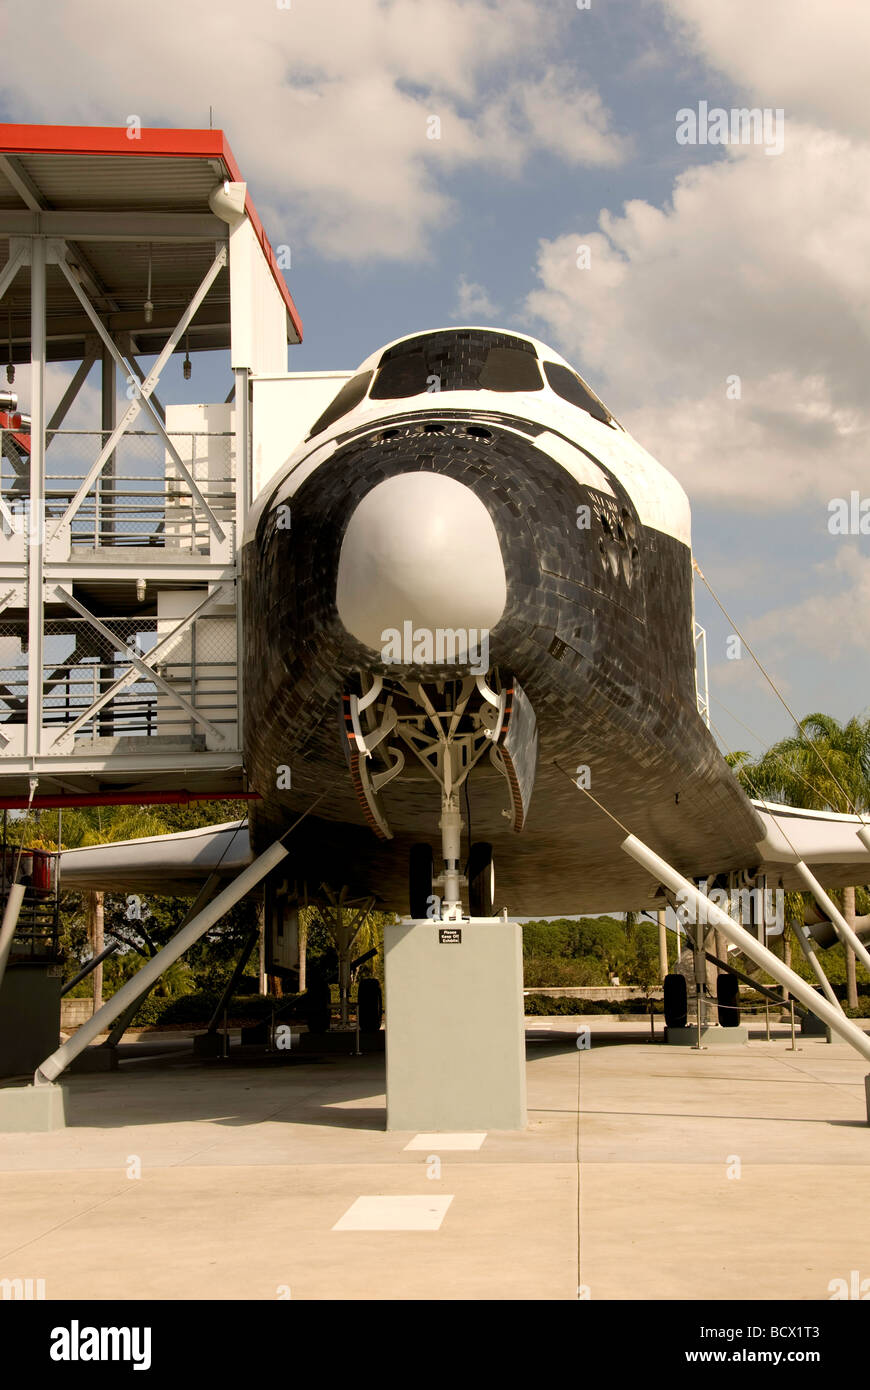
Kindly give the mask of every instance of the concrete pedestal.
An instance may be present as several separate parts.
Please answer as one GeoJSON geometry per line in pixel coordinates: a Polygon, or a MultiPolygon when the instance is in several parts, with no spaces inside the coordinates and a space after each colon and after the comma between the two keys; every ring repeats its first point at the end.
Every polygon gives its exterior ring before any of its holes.
{"type": "Polygon", "coordinates": [[[8,1086],[0,1088],[0,1133],[31,1132],[45,1132],[65,1127],[65,1101],[63,1089],[56,1084],[46,1085],[8,1086]]]}
{"type": "Polygon", "coordinates": [[[801,1018],[800,1025],[800,1031],[803,1036],[825,1036],[830,1044],[833,1040],[832,1031],[825,1023],[814,1014],[808,1013],[801,1018]]]}
{"type": "MultiPolygon", "coordinates": [[[[715,1024],[703,1026],[701,1032],[701,1047],[742,1045],[748,1042],[747,1028],[742,1025],[732,1028],[726,1028],[715,1024]]],[[[665,1042],[670,1045],[687,1046],[696,1046],[698,1038],[697,1025],[690,1025],[684,1028],[665,1028],[665,1042]]]]}
{"type": "Polygon", "coordinates": [[[526,1125],[526,1092],[522,981],[522,934],[520,925],[490,918],[448,923],[429,920],[408,920],[385,929],[387,1129],[444,1132],[523,1129],[526,1125]]]}

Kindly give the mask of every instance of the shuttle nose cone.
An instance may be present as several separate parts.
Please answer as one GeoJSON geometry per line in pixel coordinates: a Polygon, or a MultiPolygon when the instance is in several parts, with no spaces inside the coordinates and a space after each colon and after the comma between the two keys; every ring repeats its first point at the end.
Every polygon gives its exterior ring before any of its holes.
{"type": "Polygon", "coordinates": [[[382,649],[387,629],[402,631],[404,623],[433,632],[442,629],[489,631],[499,621],[506,603],[506,577],[498,537],[488,510],[474,492],[455,479],[437,473],[415,472],[389,478],[376,485],[361,501],[349,520],[340,551],[336,599],[339,616],[347,631],[371,648],[382,649]]]}

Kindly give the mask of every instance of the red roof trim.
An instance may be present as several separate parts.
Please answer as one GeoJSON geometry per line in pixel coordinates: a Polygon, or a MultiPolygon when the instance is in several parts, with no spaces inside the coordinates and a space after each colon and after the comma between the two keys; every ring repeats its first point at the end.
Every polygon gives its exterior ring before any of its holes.
{"type": "Polygon", "coordinates": [[[31,445],[31,437],[29,433],[25,433],[14,431],[13,426],[13,416],[19,412],[8,413],[4,411],[0,411],[0,429],[12,431],[12,437],[22,452],[30,453],[31,445]]]}
{"type": "MultiPolygon", "coordinates": [[[[12,155],[41,154],[75,154],[96,156],[197,158],[222,160],[230,179],[235,182],[245,182],[225,134],[220,130],[141,128],[136,138],[130,138],[130,128],[0,124],[0,153],[12,155]]],[[[250,195],[246,194],[245,210],[284,302],[298,338],[302,339],[302,322],[250,195]]]]}

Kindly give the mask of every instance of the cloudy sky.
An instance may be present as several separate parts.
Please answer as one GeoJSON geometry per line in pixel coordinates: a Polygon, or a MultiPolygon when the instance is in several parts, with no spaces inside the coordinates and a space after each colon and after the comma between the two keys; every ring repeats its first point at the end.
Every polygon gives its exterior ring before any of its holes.
{"type": "MultiPolygon", "coordinates": [[[[677,475],[692,499],[695,557],[796,712],[867,713],[870,696],[870,535],[832,535],[828,528],[830,499],[870,494],[870,271],[870,11],[849,0],[592,0],[365,0],[154,0],[137,7],[98,0],[7,0],[2,7],[4,51],[16,55],[0,75],[0,116],[7,121],[122,125],[134,114],[147,126],[209,126],[224,128],[274,244],[291,246],[288,280],[305,324],[305,342],[290,352],[290,369],[352,368],[380,344],[404,333],[453,322],[490,323],[532,332],[566,354],[636,437],[677,475]],[[764,144],[683,144],[676,140],[678,110],[754,107],[785,113],[783,150],[769,154],[764,144]]],[[[746,656],[726,659],[731,629],[698,585],[698,616],[707,627],[713,719],[724,747],[758,749],[789,730],[788,718],[746,656]]],[[[224,363],[197,361],[192,382],[161,393],[169,399],[222,399],[228,388],[224,363]]]]}

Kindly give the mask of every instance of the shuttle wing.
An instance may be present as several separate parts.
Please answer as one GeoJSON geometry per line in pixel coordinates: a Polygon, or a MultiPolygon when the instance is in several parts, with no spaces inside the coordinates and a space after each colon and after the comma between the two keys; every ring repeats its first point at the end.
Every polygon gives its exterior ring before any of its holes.
{"type": "Polygon", "coordinates": [[[194,896],[213,871],[228,880],[253,861],[247,820],[181,832],[66,850],[59,855],[61,887],[68,890],[137,891],[184,896],[194,896]]]}
{"type": "Polygon", "coordinates": [[[783,888],[796,890],[806,887],[794,872],[793,866],[800,860],[807,864],[825,887],[843,887],[870,881],[870,852],[857,833],[869,825],[858,816],[804,809],[757,800],[753,802],[766,829],[765,838],[759,842],[760,869],[772,878],[782,878],[783,888]]]}

